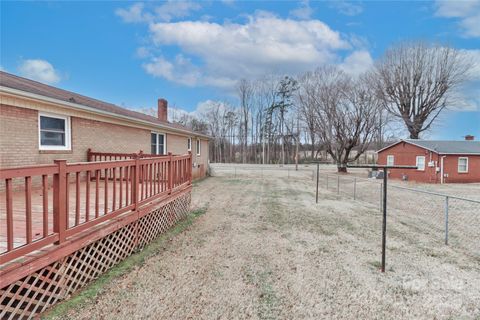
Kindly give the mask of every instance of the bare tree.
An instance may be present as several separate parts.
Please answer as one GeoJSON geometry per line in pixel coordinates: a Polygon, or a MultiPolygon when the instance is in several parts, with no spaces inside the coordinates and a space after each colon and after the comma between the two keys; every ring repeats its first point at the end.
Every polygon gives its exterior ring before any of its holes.
{"type": "Polygon", "coordinates": [[[279,81],[276,94],[277,96],[276,103],[272,105],[272,111],[278,110],[279,112],[281,147],[281,164],[284,165],[285,163],[285,115],[288,111],[293,105],[292,99],[293,95],[298,88],[296,80],[288,76],[286,76],[279,81]]]}
{"type": "Polygon", "coordinates": [[[311,159],[313,160],[315,155],[316,131],[316,125],[315,112],[316,106],[315,102],[316,100],[315,95],[318,83],[316,77],[320,74],[316,72],[308,72],[299,78],[299,89],[297,92],[296,99],[297,97],[298,110],[306,127],[310,139],[311,145],[311,159]]]}
{"type": "Polygon", "coordinates": [[[240,124],[241,128],[242,150],[242,162],[246,163],[248,155],[247,156],[248,148],[248,133],[250,113],[252,105],[253,92],[253,87],[250,81],[245,79],[241,79],[238,84],[237,88],[237,92],[239,97],[240,103],[241,122],[240,124]]]}
{"type": "Polygon", "coordinates": [[[377,117],[380,104],[373,91],[366,81],[362,79],[355,81],[350,80],[346,74],[336,67],[332,66],[325,66],[315,70],[317,74],[315,78],[317,82],[316,89],[310,93],[315,104],[316,131],[320,140],[326,151],[336,163],[339,172],[347,172],[346,164],[357,159],[365,152],[377,133],[377,117]],[[357,147],[357,152],[352,154],[353,147],[357,147]]]}
{"type": "Polygon", "coordinates": [[[418,139],[421,133],[429,129],[442,110],[447,106],[454,91],[467,79],[469,69],[472,64],[457,50],[444,46],[436,45],[432,46],[422,42],[403,43],[388,50],[376,66],[376,80],[378,93],[385,107],[389,112],[402,120],[409,132],[412,139],[418,139]]]}

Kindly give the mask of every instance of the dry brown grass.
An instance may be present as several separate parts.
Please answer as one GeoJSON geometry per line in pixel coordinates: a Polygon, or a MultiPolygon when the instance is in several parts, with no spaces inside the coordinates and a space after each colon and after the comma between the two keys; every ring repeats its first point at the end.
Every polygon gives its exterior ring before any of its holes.
{"type": "Polygon", "coordinates": [[[147,259],[142,266],[108,284],[98,296],[84,307],[71,309],[63,318],[68,319],[320,319],[398,319],[403,318],[444,319],[464,317],[470,319],[480,317],[480,260],[448,247],[430,247],[427,234],[424,242],[413,241],[408,236],[408,226],[394,224],[388,242],[387,263],[388,273],[379,273],[380,235],[380,216],[377,208],[342,198],[322,189],[319,204],[315,205],[311,181],[297,181],[283,177],[258,179],[221,177],[207,179],[195,186],[193,194],[193,206],[209,208],[188,230],[171,239],[164,251],[147,259]]]}

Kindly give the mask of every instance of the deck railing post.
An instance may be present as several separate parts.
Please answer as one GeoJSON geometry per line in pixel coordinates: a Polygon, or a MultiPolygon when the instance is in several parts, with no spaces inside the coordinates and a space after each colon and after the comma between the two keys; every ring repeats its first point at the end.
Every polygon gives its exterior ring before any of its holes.
{"type": "Polygon", "coordinates": [[[188,151],[189,156],[188,163],[188,171],[189,181],[189,185],[193,184],[192,183],[192,153],[191,151],[188,151]]]}
{"type": "Polygon", "coordinates": [[[132,190],[132,195],[134,203],[134,210],[137,211],[138,207],[138,203],[140,183],[140,159],[138,155],[136,155],[135,158],[135,162],[134,179],[133,177],[134,184],[132,190]]]}
{"type": "Polygon", "coordinates": [[[93,149],[89,148],[87,150],[87,162],[91,162],[92,160],[92,150],[93,149]]]}
{"type": "Polygon", "coordinates": [[[54,160],[54,162],[58,167],[58,173],[53,176],[53,213],[54,217],[53,222],[53,231],[58,234],[59,238],[57,244],[63,243],[66,238],[66,228],[67,224],[66,209],[67,200],[66,197],[67,191],[67,185],[66,160],[60,159],[62,160],[54,160]]]}
{"type": "Polygon", "coordinates": [[[173,157],[172,152],[168,152],[168,158],[169,156],[168,165],[168,190],[169,188],[168,194],[170,194],[172,193],[173,185],[173,157]]]}

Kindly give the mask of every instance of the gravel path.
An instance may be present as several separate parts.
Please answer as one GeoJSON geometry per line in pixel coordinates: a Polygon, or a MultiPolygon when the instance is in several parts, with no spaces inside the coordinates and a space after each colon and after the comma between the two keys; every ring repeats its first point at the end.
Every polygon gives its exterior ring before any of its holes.
{"type": "Polygon", "coordinates": [[[190,228],[167,243],[164,252],[148,259],[144,265],[125,276],[112,281],[97,298],[86,306],[72,310],[64,317],[70,319],[339,319],[443,319],[463,317],[467,319],[480,319],[480,259],[444,246],[430,247],[428,239],[411,241],[401,224],[392,233],[387,254],[388,272],[382,275],[378,270],[380,239],[380,218],[378,209],[361,203],[339,198],[330,192],[321,191],[319,204],[315,206],[311,182],[299,181],[284,178],[254,179],[220,177],[207,179],[195,186],[193,193],[192,207],[207,207],[206,214],[200,217],[190,228]]]}

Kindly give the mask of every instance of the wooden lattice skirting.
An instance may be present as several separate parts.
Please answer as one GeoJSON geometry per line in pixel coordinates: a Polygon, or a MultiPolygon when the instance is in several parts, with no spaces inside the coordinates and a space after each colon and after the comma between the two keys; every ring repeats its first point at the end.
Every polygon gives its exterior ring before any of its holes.
{"type": "Polygon", "coordinates": [[[141,218],[70,254],[24,277],[0,290],[0,319],[29,319],[41,313],[59,301],[66,298],[78,289],[84,286],[135,251],[143,247],[185,217],[188,213],[192,194],[188,191],[155,209],[141,218]]]}

